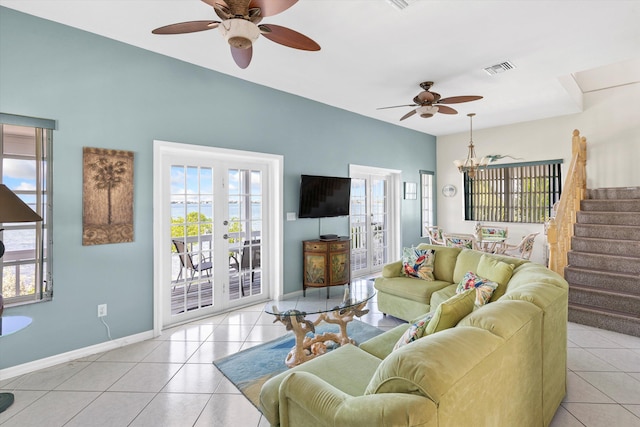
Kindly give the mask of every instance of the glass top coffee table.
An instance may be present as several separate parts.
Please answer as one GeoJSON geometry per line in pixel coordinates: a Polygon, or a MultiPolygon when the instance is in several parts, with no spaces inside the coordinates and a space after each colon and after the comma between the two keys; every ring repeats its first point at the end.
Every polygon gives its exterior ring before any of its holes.
{"type": "Polygon", "coordinates": [[[306,296],[298,295],[270,301],[265,306],[264,312],[275,316],[274,322],[278,321],[284,324],[287,330],[293,331],[295,338],[295,345],[286,357],[285,364],[291,368],[314,358],[326,352],[326,342],[331,341],[339,345],[350,343],[356,344],[347,334],[347,324],[352,321],[354,317],[360,317],[370,311],[364,307],[375,294],[373,281],[359,280],[346,285],[312,288],[306,288],[306,296]],[[315,326],[322,322],[340,325],[339,333],[327,332],[320,334],[315,334],[315,326]],[[313,321],[305,318],[310,315],[318,315],[313,321]],[[313,336],[307,336],[310,331],[313,336]]]}

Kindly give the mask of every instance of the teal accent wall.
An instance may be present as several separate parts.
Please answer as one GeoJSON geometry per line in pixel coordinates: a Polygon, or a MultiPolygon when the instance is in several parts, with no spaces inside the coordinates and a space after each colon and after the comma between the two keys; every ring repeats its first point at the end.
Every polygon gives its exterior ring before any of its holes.
{"type": "MultiPolygon", "coordinates": [[[[245,81],[69,27],[0,7],[0,112],[55,120],[58,126],[53,135],[54,235],[53,255],[54,295],[53,301],[6,309],[6,315],[31,315],[34,323],[23,331],[0,339],[0,365],[2,369],[107,341],[105,327],[96,316],[97,304],[108,303],[108,323],[114,339],[153,329],[152,145],[153,139],[284,155],[284,212],[297,212],[300,174],[348,176],[350,163],[402,170],[402,181],[419,182],[419,169],[435,170],[436,152],[434,136],[399,127],[245,81]],[[84,146],[134,151],[135,155],[134,243],[82,246],[82,150],[84,146]]],[[[302,263],[301,240],[318,237],[318,220],[305,219],[289,222],[283,220],[284,242],[284,289],[287,293],[301,288],[302,263]]],[[[420,219],[419,200],[402,200],[402,244],[419,244],[420,219]]],[[[322,232],[348,234],[347,218],[322,219],[322,232]]]]}

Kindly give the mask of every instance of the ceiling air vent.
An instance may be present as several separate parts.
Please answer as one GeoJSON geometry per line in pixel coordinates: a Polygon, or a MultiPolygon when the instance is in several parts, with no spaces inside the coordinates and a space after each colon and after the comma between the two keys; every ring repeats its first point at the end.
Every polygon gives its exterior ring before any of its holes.
{"type": "Polygon", "coordinates": [[[407,8],[409,5],[418,0],[386,0],[387,2],[396,8],[400,10],[407,8]]]}
{"type": "Polygon", "coordinates": [[[514,64],[508,61],[507,61],[488,67],[484,68],[484,71],[488,73],[489,75],[493,75],[505,72],[515,68],[514,64]]]}

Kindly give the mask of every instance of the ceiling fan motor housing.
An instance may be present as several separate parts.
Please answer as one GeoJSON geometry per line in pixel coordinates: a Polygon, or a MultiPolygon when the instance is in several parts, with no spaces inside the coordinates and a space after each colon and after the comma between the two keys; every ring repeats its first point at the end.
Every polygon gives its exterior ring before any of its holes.
{"type": "Polygon", "coordinates": [[[222,21],[218,27],[225,40],[232,46],[239,49],[247,49],[251,47],[252,43],[256,41],[260,34],[260,31],[257,25],[247,20],[239,18],[234,18],[222,21]]]}

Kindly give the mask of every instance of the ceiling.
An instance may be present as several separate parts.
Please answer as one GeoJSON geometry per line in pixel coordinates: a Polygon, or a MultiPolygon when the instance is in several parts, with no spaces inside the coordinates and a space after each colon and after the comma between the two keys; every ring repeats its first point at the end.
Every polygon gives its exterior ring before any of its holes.
{"type": "Polygon", "coordinates": [[[84,30],[233,76],[373,118],[437,136],[466,131],[469,124],[466,114],[475,112],[474,128],[479,129],[582,112],[582,93],[609,87],[640,83],[640,1],[522,0],[518,1],[406,0],[408,7],[400,10],[384,0],[301,0],[283,13],[265,18],[263,22],[288,27],[304,34],[320,44],[321,51],[311,52],[288,48],[261,37],[254,44],[253,60],[246,70],[235,65],[227,45],[218,30],[180,35],[152,35],[151,29],[182,21],[218,19],[211,7],[199,0],[0,0],[0,5],[84,30]],[[411,104],[423,81],[436,82],[431,90],[440,93],[443,98],[462,95],[482,95],[484,99],[452,106],[460,113],[456,115],[437,114],[428,120],[415,115],[403,121],[398,121],[412,107],[378,110],[379,107],[411,104]],[[492,76],[483,69],[506,61],[515,65],[514,69],[492,76]]]}

